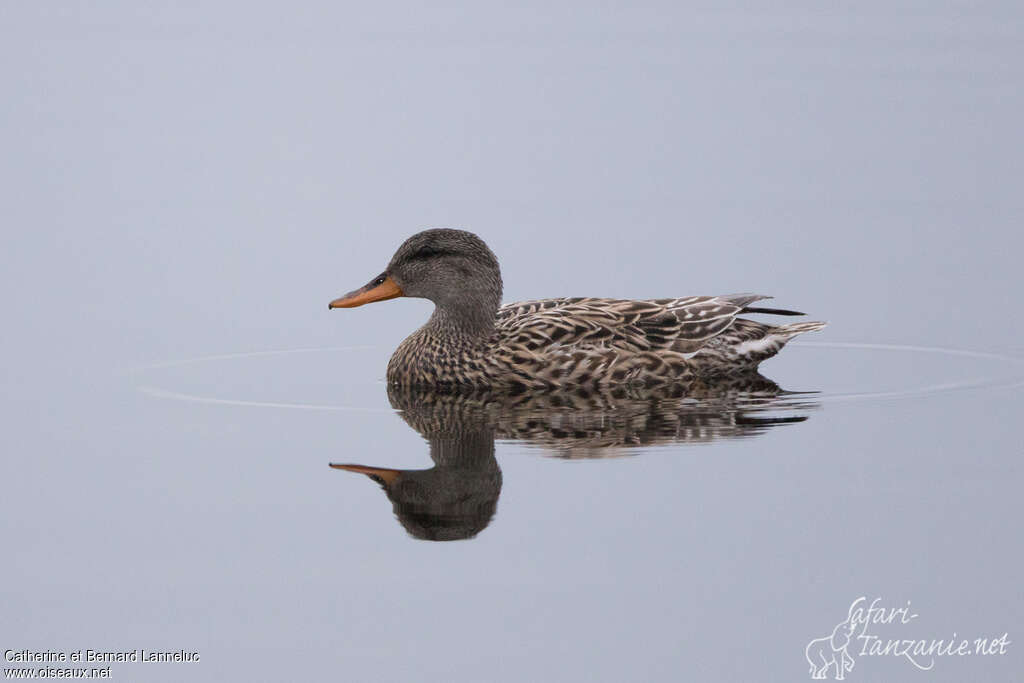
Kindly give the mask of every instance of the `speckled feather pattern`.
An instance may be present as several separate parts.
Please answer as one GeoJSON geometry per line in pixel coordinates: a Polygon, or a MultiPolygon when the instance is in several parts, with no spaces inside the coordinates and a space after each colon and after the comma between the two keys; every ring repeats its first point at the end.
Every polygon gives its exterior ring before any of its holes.
{"type": "Polygon", "coordinates": [[[427,325],[400,344],[388,366],[388,380],[392,384],[434,386],[519,386],[529,389],[595,385],[636,384],[653,385],[687,381],[694,378],[748,372],[776,353],[793,335],[822,328],[825,323],[800,323],[776,327],[737,317],[744,307],[767,296],[744,294],[724,296],[698,296],[674,299],[626,300],[591,298],[548,299],[507,304],[498,310],[493,331],[488,337],[464,338],[456,332],[427,325]]]}
{"type": "Polygon", "coordinates": [[[523,390],[583,386],[641,385],[652,386],[685,382],[698,378],[750,372],[797,334],[825,327],[821,322],[774,326],[736,317],[743,313],[800,315],[795,312],[749,306],[768,297],[752,294],[637,300],[598,298],[557,298],[500,305],[503,286],[498,259],[478,236],[463,230],[434,228],[412,235],[396,251],[384,273],[364,287],[330,303],[342,309],[396,296],[430,299],[436,306],[429,321],[400,344],[388,364],[387,378],[390,385],[444,388],[509,387],[523,390]]]}

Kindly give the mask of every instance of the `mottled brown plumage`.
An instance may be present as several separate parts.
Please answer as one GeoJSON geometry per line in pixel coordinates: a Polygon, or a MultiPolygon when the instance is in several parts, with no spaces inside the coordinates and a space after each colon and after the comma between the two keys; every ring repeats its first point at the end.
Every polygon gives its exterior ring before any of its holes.
{"type": "Polygon", "coordinates": [[[637,300],[593,298],[548,299],[500,305],[502,282],[496,257],[478,237],[465,231],[437,229],[415,234],[399,248],[385,272],[363,288],[332,302],[331,307],[349,307],[396,296],[423,297],[435,302],[435,312],[427,323],[399,345],[387,367],[388,382],[397,385],[444,387],[519,387],[526,389],[625,384],[660,385],[754,370],[761,361],[775,354],[794,335],[823,328],[826,323],[812,322],[774,326],[736,317],[743,312],[796,313],[749,307],[753,303],[768,297],[752,294],[637,300]]]}

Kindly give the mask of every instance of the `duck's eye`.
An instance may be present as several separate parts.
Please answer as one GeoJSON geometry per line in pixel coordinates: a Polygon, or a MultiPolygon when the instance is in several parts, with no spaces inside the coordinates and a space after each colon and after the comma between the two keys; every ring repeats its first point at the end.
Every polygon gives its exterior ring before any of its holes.
{"type": "Polygon", "coordinates": [[[385,275],[381,275],[372,282],[373,286],[378,286],[384,283],[386,278],[386,276],[385,275]]]}

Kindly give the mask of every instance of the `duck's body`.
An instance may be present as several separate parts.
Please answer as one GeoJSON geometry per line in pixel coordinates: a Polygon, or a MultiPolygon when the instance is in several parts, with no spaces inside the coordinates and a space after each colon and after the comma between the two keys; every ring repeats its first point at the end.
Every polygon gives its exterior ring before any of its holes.
{"type": "Polygon", "coordinates": [[[773,326],[737,317],[741,313],[796,313],[749,307],[766,296],[747,294],[648,300],[573,298],[536,300],[499,306],[502,284],[496,258],[478,237],[464,231],[429,230],[411,237],[397,252],[386,272],[367,286],[331,303],[331,307],[349,307],[396,296],[423,296],[437,304],[431,320],[401,343],[388,364],[387,379],[392,385],[444,387],[499,387],[548,388],[565,386],[684,382],[699,376],[725,375],[754,370],[761,361],[774,355],[794,335],[823,328],[826,323],[812,322],[773,326]]]}
{"type": "Polygon", "coordinates": [[[776,354],[789,339],[802,332],[820,329],[825,323],[801,323],[776,327],[736,317],[747,303],[766,298],[757,294],[639,301],[592,298],[551,299],[507,304],[498,309],[491,334],[467,337],[443,326],[427,324],[407,338],[396,350],[388,366],[387,377],[390,384],[425,386],[455,385],[478,386],[520,385],[527,388],[628,383],[661,383],[687,381],[695,377],[750,372],[763,360],[776,354]]]}

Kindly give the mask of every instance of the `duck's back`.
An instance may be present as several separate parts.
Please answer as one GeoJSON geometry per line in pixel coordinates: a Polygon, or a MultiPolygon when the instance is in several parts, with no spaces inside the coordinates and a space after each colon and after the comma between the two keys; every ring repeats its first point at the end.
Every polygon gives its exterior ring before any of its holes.
{"type": "Polygon", "coordinates": [[[523,383],[553,385],[576,383],[663,382],[684,380],[694,376],[746,372],[778,351],[793,335],[823,327],[825,323],[799,323],[794,325],[772,326],[736,317],[743,312],[792,312],[749,308],[749,304],[768,297],[752,294],[717,296],[696,296],[672,299],[632,300],[593,298],[566,298],[509,303],[498,310],[496,325],[498,335],[496,361],[510,365],[510,373],[523,383]]]}
{"type": "Polygon", "coordinates": [[[530,301],[508,304],[499,309],[496,327],[512,342],[532,350],[562,346],[581,348],[599,346],[637,352],[667,350],[689,353],[696,351],[707,341],[727,330],[748,304],[767,297],[749,294],[719,297],[697,296],[670,299],[632,300],[597,298],[567,298],[530,301]]]}

